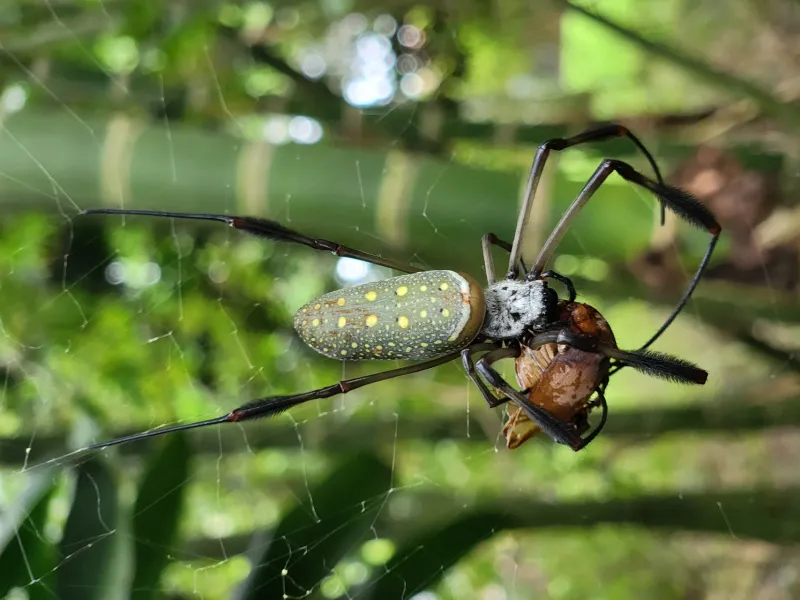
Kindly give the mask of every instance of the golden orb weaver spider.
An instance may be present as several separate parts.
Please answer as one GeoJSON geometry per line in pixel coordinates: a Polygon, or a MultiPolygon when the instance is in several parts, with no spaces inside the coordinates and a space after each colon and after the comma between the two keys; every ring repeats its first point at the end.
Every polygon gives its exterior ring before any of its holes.
{"type": "Polygon", "coordinates": [[[467,274],[447,270],[425,271],[327,240],[309,237],[273,221],[253,217],[104,208],[84,210],[81,215],[110,214],[219,221],[241,231],[275,241],[295,243],[407,273],[380,282],[359,285],[323,295],[300,308],[293,323],[304,342],[323,355],[340,360],[383,359],[411,359],[423,362],[344,381],[315,390],[287,396],[272,396],[250,401],[220,417],[133,434],[88,446],[86,450],[98,449],[174,432],[225,423],[241,422],[275,415],[310,400],[327,398],[392,378],[426,370],[461,358],[467,373],[492,409],[510,401],[519,408],[506,428],[510,448],[539,431],[578,452],[594,439],[606,422],[608,408],[603,392],[611,374],[628,365],[646,374],[683,383],[704,384],[708,373],[688,361],[648,349],[679,315],[701,278],[722,230],[712,213],[690,194],[665,183],[652,155],[626,127],[614,124],[585,131],[573,137],[548,140],[539,146],[533,161],[512,245],[489,233],[481,239],[488,288],[484,289],[467,274]],[[705,254],[676,307],[649,340],[636,351],[620,351],[603,317],[590,306],[575,302],[576,293],[571,280],[545,268],[575,217],[612,172],[656,195],[661,201],[663,222],[665,208],[711,235],[705,254]],[[655,182],[620,160],[604,159],[557,224],[528,272],[521,260],[521,240],[549,152],[616,137],[627,137],[642,151],[656,174],[655,182]],[[491,365],[504,358],[516,358],[521,391],[514,389],[491,365]],[[491,249],[494,244],[510,252],[507,276],[496,282],[491,249]],[[584,437],[588,427],[587,413],[598,405],[603,411],[600,425],[584,437]],[[569,292],[569,300],[561,300],[547,282],[550,278],[562,282],[569,292]],[[590,375],[590,385],[566,384],[556,376],[590,375]],[[512,441],[511,434],[517,424],[526,429],[512,441]],[[555,391],[559,380],[563,389],[555,391]]]}

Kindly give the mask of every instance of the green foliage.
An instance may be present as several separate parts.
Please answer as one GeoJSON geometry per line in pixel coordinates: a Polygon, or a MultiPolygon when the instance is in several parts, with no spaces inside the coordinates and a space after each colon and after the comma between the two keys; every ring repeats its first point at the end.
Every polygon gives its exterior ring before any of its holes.
{"type": "Polygon", "coordinates": [[[117,587],[111,578],[114,564],[116,540],[115,534],[119,523],[117,490],[113,476],[106,463],[98,456],[78,465],[72,504],[59,546],[59,561],[52,566],[57,569],[53,574],[57,581],[56,592],[59,599],[79,596],[90,599],[107,598],[117,587]]]}
{"type": "Polygon", "coordinates": [[[52,473],[45,472],[27,482],[29,486],[25,493],[6,511],[0,535],[0,595],[5,598],[13,588],[29,587],[30,597],[38,599],[46,596],[47,590],[40,579],[57,565],[54,546],[43,534],[48,518],[49,506],[57,484],[52,480],[52,473]]]}
{"type": "MultiPolygon", "coordinates": [[[[745,99],[784,128],[796,126],[796,111],[769,91],[789,89],[797,73],[792,52],[757,52],[790,24],[770,18],[770,8],[740,0],[722,10],[715,2],[560,2],[563,11],[520,0],[428,6],[351,1],[174,3],[158,0],[25,3],[11,0],[0,11],[0,261],[0,596],[14,598],[230,598],[408,598],[423,591],[443,600],[469,598],[685,598],[766,589],[767,559],[794,569],[787,546],[798,542],[795,430],[800,425],[795,364],[787,354],[777,361],[735,341],[735,333],[771,326],[791,342],[800,317],[796,296],[773,288],[703,282],[695,301],[657,346],[700,363],[712,373],[707,387],[689,390],[624,371],[609,384],[610,422],[603,436],[577,456],[540,438],[511,453],[500,438],[501,413],[489,411],[456,364],[298,408],[272,420],[200,430],[87,455],[66,453],[114,435],[214,417],[250,399],[311,389],[388,366],[327,361],[299,343],[290,322],[296,307],[335,287],[336,258],[196,224],[77,217],[79,209],[102,205],[264,215],[314,235],[429,266],[481,272],[480,236],[489,231],[509,239],[534,145],[600,118],[638,118],[667,173],[709,134],[668,129],[643,114],[683,113],[745,99]],[[355,110],[343,101],[341,73],[350,73],[353,48],[343,44],[349,27],[373,31],[387,15],[421,30],[423,79],[438,82],[419,100],[355,110]],[[324,134],[320,144],[265,143],[286,133],[296,115],[314,118],[324,134]],[[297,69],[315,51],[327,61],[328,75],[316,80],[297,69]]],[[[612,177],[567,235],[555,267],[578,283],[580,296],[604,312],[622,347],[634,347],[663,320],[679,286],[658,293],[634,280],[625,266],[641,256],[653,239],[655,202],[612,177]]],[[[564,153],[541,199],[530,238],[546,235],[604,155],[647,166],[625,140],[564,153]]],[[[766,144],[749,132],[734,150],[747,168],[777,173],[795,158],[774,153],[775,131],[766,144]]],[[[680,225],[673,239],[685,271],[695,265],[707,236],[680,225]]],[[[796,597],[789,577],[767,575],[786,597],[796,597]]],[[[736,252],[727,237],[714,264],[736,252]]]]}
{"type": "Polygon", "coordinates": [[[300,502],[284,516],[280,523],[271,533],[271,540],[267,547],[254,561],[256,565],[244,585],[246,592],[241,596],[247,600],[268,597],[303,595],[316,588],[330,572],[330,565],[337,565],[357,548],[358,543],[370,535],[374,523],[385,503],[393,472],[388,467],[371,455],[364,454],[343,460],[328,479],[309,491],[308,500],[300,502]]]}
{"type": "Polygon", "coordinates": [[[189,473],[190,452],[185,435],[179,434],[169,437],[149,463],[142,479],[134,506],[131,532],[133,536],[135,573],[131,585],[131,598],[141,599],[156,598],[162,594],[158,591],[161,573],[170,560],[171,549],[175,541],[181,513],[185,488],[184,483],[189,473]]]}

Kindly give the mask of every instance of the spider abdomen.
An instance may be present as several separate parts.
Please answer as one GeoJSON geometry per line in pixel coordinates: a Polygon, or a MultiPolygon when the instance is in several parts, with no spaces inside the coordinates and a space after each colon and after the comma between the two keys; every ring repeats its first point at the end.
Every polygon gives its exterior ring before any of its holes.
{"type": "Polygon", "coordinates": [[[462,349],[478,335],[486,313],[483,290],[470,276],[447,270],[434,270],[403,275],[382,281],[354,286],[326,294],[300,308],[294,317],[294,327],[307,345],[323,355],[340,360],[391,359],[428,360],[462,349]]]}

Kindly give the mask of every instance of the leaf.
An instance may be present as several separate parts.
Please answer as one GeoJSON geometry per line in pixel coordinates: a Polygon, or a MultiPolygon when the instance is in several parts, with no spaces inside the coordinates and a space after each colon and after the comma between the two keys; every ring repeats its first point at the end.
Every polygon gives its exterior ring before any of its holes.
{"type": "Polygon", "coordinates": [[[450,523],[443,528],[432,532],[429,530],[410,540],[400,548],[392,559],[354,598],[379,600],[386,598],[398,599],[409,598],[420,592],[433,587],[447,570],[478,546],[500,531],[517,525],[517,521],[513,516],[490,512],[467,515],[450,523]]]}
{"type": "Polygon", "coordinates": [[[168,436],[158,452],[149,462],[135,503],[132,529],[135,545],[135,570],[130,597],[136,600],[159,597],[159,581],[162,571],[169,562],[179,522],[189,469],[190,449],[184,434],[179,433],[168,436]]]}
{"type": "Polygon", "coordinates": [[[242,600],[256,600],[265,598],[302,597],[317,586],[339,561],[354,550],[357,544],[371,531],[371,527],[384,504],[391,481],[392,469],[370,454],[360,454],[341,463],[324,482],[309,491],[309,498],[291,510],[277,527],[266,550],[254,560],[254,567],[238,597],[242,600]]]}
{"type": "Polygon", "coordinates": [[[113,478],[104,460],[96,456],[78,466],[77,480],[72,505],[59,546],[59,565],[56,571],[58,598],[78,597],[87,600],[108,598],[108,591],[105,586],[111,583],[109,571],[113,563],[115,541],[114,536],[118,520],[118,498],[113,478]]]}
{"type": "Polygon", "coordinates": [[[51,472],[47,472],[32,479],[27,491],[15,506],[3,509],[0,523],[0,598],[5,598],[12,588],[25,586],[30,598],[38,598],[48,591],[40,584],[29,585],[52,570],[55,565],[55,557],[51,543],[46,539],[43,533],[47,520],[50,501],[57,487],[57,483],[51,472]]]}
{"type": "Polygon", "coordinates": [[[788,128],[795,129],[800,125],[796,110],[792,103],[784,102],[769,91],[750,81],[734,76],[668,44],[650,40],[622,25],[590,10],[565,0],[557,0],[562,7],[584,16],[652,55],[668,61],[682,68],[695,76],[706,85],[710,84],[737,96],[747,98],[756,103],[763,112],[779,120],[788,128]]]}

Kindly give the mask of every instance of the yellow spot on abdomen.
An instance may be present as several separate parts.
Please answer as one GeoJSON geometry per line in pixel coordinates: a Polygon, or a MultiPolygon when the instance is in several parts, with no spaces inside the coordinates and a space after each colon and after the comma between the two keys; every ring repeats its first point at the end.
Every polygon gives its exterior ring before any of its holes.
{"type": "Polygon", "coordinates": [[[338,320],[338,327],[341,328],[345,327],[347,321],[345,317],[340,317],[338,320]]]}
{"type": "Polygon", "coordinates": [[[375,291],[370,291],[365,294],[365,298],[369,301],[375,301],[377,297],[377,295],[375,291]]]}
{"type": "Polygon", "coordinates": [[[423,319],[427,317],[427,311],[425,310],[421,310],[419,314],[422,319],[423,317],[423,319]]]}
{"type": "Polygon", "coordinates": [[[408,292],[408,287],[406,286],[399,286],[401,287],[397,288],[396,293],[399,296],[403,296],[407,294],[408,292]]]}
{"type": "Polygon", "coordinates": [[[340,297],[337,301],[337,305],[340,306],[344,306],[346,301],[344,297],[340,297]]]}
{"type": "Polygon", "coordinates": [[[420,285],[420,291],[424,292],[428,289],[426,285],[422,285],[421,287],[420,285]]]}
{"type": "Polygon", "coordinates": [[[320,322],[320,320],[318,319],[314,319],[313,318],[312,325],[316,327],[319,326],[320,322]]]}
{"type": "Polygon", "coordinates": [[[355,349],[356,347],[357,349],[358,345],[356,342],[352,342],[351,345],[351,347],[355,349]]]}
{"type": "Polygon", "coordinates": [[[372,327],[376,325],[378,321],[378,317],[374,314],[371,314],[366,317],[366,326],[368,327],[372,327]]]}
{"type": "Polygon", "coordinates": [[[441,313],[444,318],[449,317],[450,313],[449,309],[445,309],[442,309],[441,313]]]}
{"type": "Polygon", "coordinates": [[[444,282],[439,286],[439,288],[442,292],[443,291],[447,290],[449,286],[448,283],[444,282]]]}
{"type": "Polygon", "coordinates": [[[349,352],[346,350],[341,350],[340,353],[341,355],[345,355],[349,352]]]}
{"type": "Polygon", "coordinates": [[[402,329],[408,328],[409,324],[409,322],[408,318],[404,316],[400,316],[399,318],[398,316],[398,324],[402,329]]]}
{"type": "Polygon", "coordinates": [[[320,310],[319,309],[321,308],[321,304],[317,303],[316,305],[315,303],[314,309],[320,310]]]}

